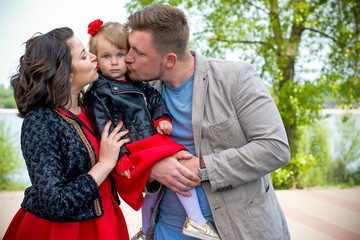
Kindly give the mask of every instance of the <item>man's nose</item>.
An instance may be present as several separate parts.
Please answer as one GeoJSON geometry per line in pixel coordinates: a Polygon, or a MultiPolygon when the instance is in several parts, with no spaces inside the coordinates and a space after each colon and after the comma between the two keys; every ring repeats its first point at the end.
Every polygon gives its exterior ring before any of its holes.
{"type": "Polygon", "coordinates": [[[134,61],[134,59],[132,55],[132,50],[130,49],[126,55],[124,60],[125,60],[126,63],[133,63],[134,61]]]}

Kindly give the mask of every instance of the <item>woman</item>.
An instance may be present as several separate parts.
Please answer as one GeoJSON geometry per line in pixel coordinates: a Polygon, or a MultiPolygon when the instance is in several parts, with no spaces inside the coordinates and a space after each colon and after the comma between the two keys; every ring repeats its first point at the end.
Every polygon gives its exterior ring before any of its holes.
{"type": "Polygon", "coordinates": [[[20,117],[24,118],[21,133],[21,147],[32,185],[26,189],[24,199],[18,212],[13,219],[3,239],[129,239],[126,223],[117,202],[119,201],[111,180],[109,174],[116,165],[120,147],[130,139],[121,139],[128,131],[119,132],[123,123],[118,124],[110,134],[109,132],[111,121],[107,123],[102,134],[100,144],[93,134],[92,127],[89,122],[85,111],[81,104],[81,94],[84,87],[98,78],[96,66],[96,57],[84,49],[83,45],[70,28],[57,28],[45,34],[39,34],[27,41],[25,54],[20,58],[19,72],[13,76],[11,82],[20,117]]]}

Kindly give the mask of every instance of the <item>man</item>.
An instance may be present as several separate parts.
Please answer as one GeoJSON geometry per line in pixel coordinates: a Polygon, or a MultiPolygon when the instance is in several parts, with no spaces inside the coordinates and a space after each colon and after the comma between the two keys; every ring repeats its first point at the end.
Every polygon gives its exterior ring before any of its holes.
{"type": "Polygon", "coordinates": [[[156,84],[173,117],[173,131],[171,137],[188,148],[190,153],[196,155],[191,158],[182,152],[158,162],[152,170],[149,181],[159,182],[166,186],[161,200],[155,208],[152,220],[153,224],[146,233],[146,239],[190,239],[180,233],[185,220],[185,213],[175,195],[174,191],[187,196],[189,189],[198,185],[198,173],[202,177],[200,186],[196,188],[203,213],[216,227],[222,239],[228,240],[251,239],[290,239],[287,224],[272,185],[270,173],[289,162],[289,148],[286,135],[280,115],[269,93],[253,67],[245,63],[203,58],[199,53],[188,50],[189,28],[184,12],[175,7],[164,5],[153,5],[129,16],[127,25],[131,31],[129,37],[130,48],[125,60],[127,64],[130,78],[140,81],[160,80],[156,84]]]}

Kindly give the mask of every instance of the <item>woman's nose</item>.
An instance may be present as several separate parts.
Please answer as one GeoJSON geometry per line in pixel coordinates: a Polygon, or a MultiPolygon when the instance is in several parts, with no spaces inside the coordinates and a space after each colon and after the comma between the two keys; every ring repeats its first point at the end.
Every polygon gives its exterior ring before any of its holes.
{"type": "Polygon", "coordinates": [[[90,56],[91,63],[92,62],[93,62],[97,59],[96,55],[93,54],[89,52],[90,56]]]}

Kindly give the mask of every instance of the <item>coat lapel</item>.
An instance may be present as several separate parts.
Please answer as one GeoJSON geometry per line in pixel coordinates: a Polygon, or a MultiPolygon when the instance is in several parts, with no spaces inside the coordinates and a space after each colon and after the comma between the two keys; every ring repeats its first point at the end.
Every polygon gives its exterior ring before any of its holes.
{"type": "Polygon", "coordinates": [[[192,104],[192,122],[194,141],[195,148],[197,156],[201,156],[201,149],[200,151],[201,143],[202,121],[203,121],[204,113],[205,101],[209,78],[208,77],[208,66],[206,60],[202,57],[193,51],[190,52],[195,56],[195,70],[193,87],[192,104]]]}

